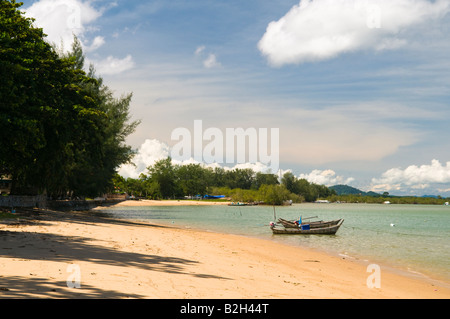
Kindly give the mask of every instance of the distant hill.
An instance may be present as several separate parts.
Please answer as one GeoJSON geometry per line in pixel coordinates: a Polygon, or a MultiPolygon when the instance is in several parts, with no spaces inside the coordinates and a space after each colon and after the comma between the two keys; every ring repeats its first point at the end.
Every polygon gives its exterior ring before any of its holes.
{"type": "Polygon", "coordinates": [[[380,194],[372,191],[367,192],[366,193],[365,192],[366,196],[379,197],[384,196],[380,194]]]}
{"type": "MultiPolygon", "coordinates": [[[[420,197],[418,196],[405,196],[387,195],[383,195],[372,191],[366,192],[362,191],[359,189],[346,185],[334,185],[336,186],[332,186],[328,189],[335,190],[337,195],[357,195],[375,197],[388,197],[392,198],[411,197],[415,197],[419,198],[420,197]]],[[[443,198],[441,196],[433,195],[422,195],[424,196],[420,196],[421,198],[428,199],[435,199],[439,200],[443,198]]]]}
{"type": "Polygon", "coordinates": [[[346,185],[337,185],[329,187],[329,188],[336,191],[337,195],[354,195],[371,196],[376,197],[381,196],[381,195],[372,191],[366,192],[360,190],[356,188],[346,185]]]}
{"type": "Polygon", "coordinates": [[[350,194],[357,195],[361,194],[362,196],[364,192],[356,188],[346,185],[337,185],[329,187],[329,188],[336,191],[337,195],[348,195],[350,194]]]}

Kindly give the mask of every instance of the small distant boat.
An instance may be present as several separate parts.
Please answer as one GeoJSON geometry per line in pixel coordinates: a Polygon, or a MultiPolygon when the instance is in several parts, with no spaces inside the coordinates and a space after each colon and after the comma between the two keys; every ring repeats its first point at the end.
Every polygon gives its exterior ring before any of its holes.
{"type": "Polygon", "coordinates": [[[227,205],[230,206],[247,206],[247,205],[246,203],[236,202],[237,203],[233,202],[227,205]]]}
{"type": "Polygon", "coordinates": [[[271,231],[272,229],[273,234],[302,234],[306,235],[313,234],[334,235],[338,230],[343,223],[344,219],[340,219],[336,221],[324,222],[314,222],[317,223],[323,223],[321,224],[315,224],[312,228],[310,224],[303,224],[294,228],[286,227],[281,224],[276,224],[272,222],[270,225],[271,231]]]}

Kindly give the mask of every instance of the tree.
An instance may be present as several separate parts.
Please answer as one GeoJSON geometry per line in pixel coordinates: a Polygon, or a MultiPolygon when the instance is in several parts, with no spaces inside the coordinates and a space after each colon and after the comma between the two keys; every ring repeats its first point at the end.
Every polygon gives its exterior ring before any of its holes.
{"type": "Polygon", "coordinates": [[[220,167],[215,167],[214,170],[210,169],[209,168],[208,178],[208,182],[209,186],[212,185],[218,187],[224,187],[226,184],[225,175],[226,173],[224,168],[220,167]]]}
{"type": "Polygon", "coordinates": [[[250,189],[252,185],[254,180],[254,176],[255,172],[251,169],[243,169],[235,168],[235,169],[228,171],[226,171],[224,175],[225,185],[231,188],[235,188],[250,189]]]}
{"type": "Polygon", "coordinates": [[[32,26],[33,19],[25,18],[19,10],[21,3],[2,0],[0,6],[0,174],[12,176],[13,182],[12,193],[47,193],[56,196],[68,195],[94,196],[103,192],[112,186],[112,179],[118,166],[130,159],[133,152],[124,142],[126,137],[134,130],[139,122],[128,123],[131,94],[119,99],[114,99],[110,91],[95,74],[92,66],[88,75],[83,69],[84,58],[80,44],[76,40],[72,53],[60,57],[51,46],[44,41],[45,35],[42,30],[32,26]]]}
{"type": "Polygon", "coordinates": [[[258,172],[257,172],[254,179],[253,188],[258,189],[263,185],[275,185],[279,184],[278,179],[278,177],[274,174],[269,174],[258,172]]]}
{"type": "Polygon", "coordinates": [[[295,176],[294,176],[292,172],[286,172],[283,176],[281,180],[282,186],[283,184],[286,188],[288,190],[293,193],[298,194],[299,192],[298,186],[296,182],[297,180],[295,176]]]}
{"type": "MultiPolygon", "coordinates": [[[[70,188],[76,193],[86,195],[94,194],[100,192],[104,192],[112,186],[111,178],[120,164],[128,162],[134,153],[130,146],[125,144],[126,137],[133,132],[140,122],[136,121],[130,122],[129,110],[129,106],[131,102],[132,94],[126,95],[120,98],[115,98],[109,88],[103,84],[103,79],[95,75],[95,71],[92,64],[86,77],[95,81],[86,81],[80,84],[96,102],[96,110],[102,115],[98,119],[98,123],[93,130],[89,131],[87,136],[81,141],[79,141],[81,147],[77,148],[77,157],[76,164],[73,168],[69,184],[70,188]],[[85,176],[81,182],[78,180],[77,176],[85,176]]],[[[81,45],[77,38],[75,37],[72,51],[65,57],[73,62],[73,68],[79,72],[82,72],[84,65],[84,57],[81,45]]]]}
{"type": "Polygon", "coordinates": [[[49,187],[54,187],[66,181],[64,174],[72,155],[71,146],[72,128],[75,120],[84,115],[99,116],[88,111],[92,104],[76,83],[89,80],[72,69],[68,60],[59,58],[51,46],[44,41],[45,36],[42,30],[32,26],[33,19],[25,18],[18,9],[22,4],[14,1],[0,1],[0,69],[1,73],[0,92],[0,123],[1,129],[0,161],[2,173],[12,175],[14,193],[42,192],[49,187]]]}
{"type": "Polygon", "coordinates": [[[206,170],[199,164],[189,164],[187,165],[183,165],[178,167],[177,172],[178,179],[182,190],[185,195],[193,196],[194,195],[205,195],[207,187],[206,170]]]}
{"type": "Polygon", "coordinates": [[[307,202],[311,202],[315,201],[318,197],[318,193],[317,189],[313,186],[305,179],[298,179],[296,182],[297,191],[296,194],[298,194],[304,197],[307,202]]]}
{"type": "Polygon", "coordinates": [[[262,185],[260,189],[259,190],[259,199],[265,203],[267,204],[274,205],[282,205],[285,201],[290,199],[291,194],[287,188],[283,185],[262,185]]]}
{"type": "Polygon", "coordinates": [[[153,189],[154,192],[158,192],[162,198],[168,198],[176,196],[180,194],[177,183],[176,167],[172,164],[172,160],[169,156],[168,158],[157,161],[154,165],[148,167],[149,178],[150,178],[153,186],[158,189],[153,189]]]}

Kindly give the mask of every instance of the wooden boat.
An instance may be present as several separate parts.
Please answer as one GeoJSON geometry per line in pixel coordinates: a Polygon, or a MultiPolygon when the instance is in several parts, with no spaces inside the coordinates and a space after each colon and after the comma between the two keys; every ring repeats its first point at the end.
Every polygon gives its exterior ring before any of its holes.
{"type": "MultiPolygon", "coordinates": [[[[327,227],[335,225],[339,223],[340,219],[336,220],[326,221],[324,221],[302,222],[302,225],[305,225],[309,224],[311,229],[312,228],[316,228],[327,227]]],[[[301,226],[295,221],[287,220],[280,218],[279,217],[278,222],[286,228],[298,228],[301,226]]]]}
{"type": "Polygon", "coordinates": [[[343,223],[344,219],[339,219],[337,224],[327,226],[311,228],[306,225],[302,225],[302,227],[292,228],[287,228],[281,225],[281,226],[277,224],[271,223],[270,227],[274,235],[275,234],[305,234],[303,235],[315,234],[334,235],[338,230],[343,223]]]}

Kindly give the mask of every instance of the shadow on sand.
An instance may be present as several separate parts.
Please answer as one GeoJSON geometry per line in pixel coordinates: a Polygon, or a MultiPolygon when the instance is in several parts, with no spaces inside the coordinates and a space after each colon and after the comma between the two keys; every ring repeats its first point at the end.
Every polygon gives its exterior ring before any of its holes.
{"type": "MultiPolygon", "coordinates": [[[[71,263],[76,261],[123,267],[132,267],[146,270],[176,274],[182,274],[207,279],[230,279],[214,275],[193,273],[185,269],[185,266],[199,264],[195,260],[123,251],[101,245],[92,244],[92,238],[77,236],[70,237],[52,233],[14,231],[10,228],[6,231],[0,231],[0,257],[13,258],[20,260],[41,260],[71,263]]],[[[110,291],[84,285],[79,289],[67,289],[67,282],[58,282],[47,278],[31,277],[4,276],[0,276],[0,298],[26,298],[31,296],[39,298],[139,298],[143,296],[114,291],[110,291]]],[[[9,226],[22,226],[37,224],[42,225],[49,225],[53,221],[64,221],[74,225],[89,224],[106,224],[137,225],[147,227],[165,227],[156,225],[123,220],[112,219],[100,213],[94,212],[74,212],[32,211],[18,212],[19,219],[14,221],[9,226]]],[[[0,224],[6,222],[0,220],[0,224]]]]}

